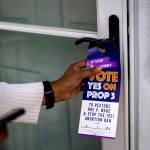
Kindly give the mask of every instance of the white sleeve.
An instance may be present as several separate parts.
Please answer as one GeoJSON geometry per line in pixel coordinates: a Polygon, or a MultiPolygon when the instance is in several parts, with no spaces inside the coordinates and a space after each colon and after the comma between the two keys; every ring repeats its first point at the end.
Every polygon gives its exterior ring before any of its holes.
{"type": "Polygon", "coordinates": [[[44,88],[42,82],[35,83],[19,84],[9,84],[2,82],[0,82],[0,117],[1,117],[5,114],[11,111],[12,109],[21,108],[25,109],[25,114],[19,117],[15,120],[16,122],[33,123],[37,123],[40,110],[43,98],[44,88]]]}

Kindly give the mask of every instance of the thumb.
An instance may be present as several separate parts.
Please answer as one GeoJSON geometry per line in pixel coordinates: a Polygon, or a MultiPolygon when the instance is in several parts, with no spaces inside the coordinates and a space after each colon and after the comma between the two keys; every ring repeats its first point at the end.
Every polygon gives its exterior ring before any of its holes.
{"type": "Polygon", "coordinates": [[[82,78],[84,78],[88,77],[92,75],[94,75],[98,73],[102,70],[102,67],[98,66],[99,67],[89,69],[87,70],[82,71],[82,78]]]}

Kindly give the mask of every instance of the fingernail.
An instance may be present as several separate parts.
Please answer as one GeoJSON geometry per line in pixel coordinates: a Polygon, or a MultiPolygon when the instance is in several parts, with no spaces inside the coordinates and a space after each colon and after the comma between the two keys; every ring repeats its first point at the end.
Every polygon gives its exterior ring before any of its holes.
{"type": "Polygon", "coordinates": [[[95,67],[97,68],[95,69],[99,71],[103,69],[102,68],[101,66],[97,66],[99,67],[95,67]]]}

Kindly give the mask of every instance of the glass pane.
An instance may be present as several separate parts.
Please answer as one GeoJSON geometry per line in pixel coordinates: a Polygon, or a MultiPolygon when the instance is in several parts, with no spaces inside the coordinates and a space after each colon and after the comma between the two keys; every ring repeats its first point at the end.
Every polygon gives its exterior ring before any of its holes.
{"type": "Polygon", "coordinates": [[[47,26],[59,27],[77,29],[92,31],[96,31],[97,26],[96,23],[97,22],[96,17],[97,19],[96,12],[96,0],[10,0],[0,0],[0,19],[1,21],[22,23],[38,25],[47,26]]]}
{"type": "MultiPolygon", "coordinates": [[[[76,39],[60,37],[52,36],[39,35],[6,31],[0,31],[0,81],[5,81],[11,83],[18,83],[38,81],[47,80],[54,80],[59,78],[63,73],[69,64],[76,61],[86,58],[86,49],[87,45],[82,45],[78,47],[73,46],[76,39]]],[[[40,113],[39,122],[37,125],[16,123],[11,123],[9,126],[9,138],[4,142],[0,144],[0,149],[3,150],[92,150],[101,150],[101,144],[100,140],[93,137],[78,136],[78,128],[80,109],[81,101],[82,97],[82,93],[81,93],[77,95],[71,100],[64,102],[57,103],[54,108],[47,111],[45,108],[42,108],[40,113]]]]}

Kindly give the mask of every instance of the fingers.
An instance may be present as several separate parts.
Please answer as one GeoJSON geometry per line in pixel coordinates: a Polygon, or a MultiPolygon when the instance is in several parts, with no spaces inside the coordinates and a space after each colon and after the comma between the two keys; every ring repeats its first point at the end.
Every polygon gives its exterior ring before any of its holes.
{"type": "Polygon", "coordinates": [[[102,67],[98,66],[99,67],[89,69],[87,70],[82,70],[82,71],[80,70],[86,67],[86,62],[87,61],[83,60],[81,61],[80,61],[71,65],[71,67],[72,67],[74,71],[80,71],[81,77],[83,79],[92,75],[99,73],[102,69],[102,67]]]}
{"type": "Polygon", "coordinates": [[[103,68],[99,66],[95,68],[92,68],[88,70],[81,71],[81,75],[83,79],[92,75],[99,73],[102,69],[103,68]]]}
{"type": "Polygon", "coordinates": [[[73,68],[75,71],[79,71],[84,68],[86,67],[86,62],[87,61],[83,60],[81,61],[80,61],[76,63],[73,64],[73,68]]]}

